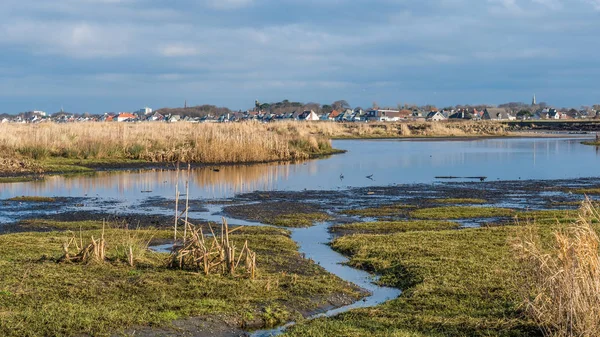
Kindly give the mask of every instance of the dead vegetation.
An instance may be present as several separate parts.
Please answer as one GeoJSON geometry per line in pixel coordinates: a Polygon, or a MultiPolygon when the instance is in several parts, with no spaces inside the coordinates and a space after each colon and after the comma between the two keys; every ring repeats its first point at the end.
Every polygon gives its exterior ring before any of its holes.
{"type": "Polygon", "coordinates": [[[351,138],[351,139],[419,137],[461,137],[484,136],[500,136],[508,134],[508,129],[506,125],[501,123],[480,121],[476,122],[462,122],[393,122],[371,123],[307,123],[289,122],[273,123],[270,127],[282,134],[290,133],[289,134],[321,136],[329,138],[351,138]]]}
{"type": "Polygon", "coordinates": [[[260,123],[249,122],[243,123],[203,124],[129,123],[44,124],[32,125],[2,125],[0,135],[0,151],[4,158],[23,158],[21,159],[0,159],[3,167],[10,167],[12,172],[23,170],[33,171],[33,162],[52,159],[103,160],[138,160],[148,162],[165,162],[222,163],[247,163],[306,159],[313,156],[332,152],[330,141],[323,137],[290,133],[277,133],[270,127],[260,123]]]}
{"type": "Polygon", "coordinates": [[[151,231],[138,229],[131,230],[127,228],[117,230],[111,234],[110,239],[107,239],[105,234],[107,225],[103,220],[102,230],[99,238],[95,238],[92,234],[88,241],[84,241],[83,234],[83,229],[80,229],[78,238],[72,231],[72,236],[64,242],[62,247],[63,255],[56,261],[60,263],[80,263],[84,264],[95,263],[103,263],[107,261],[120,262],[126,263],[131,267],[135,267],[136,263],[145,261],[145,257],[148,252],[149,245],[154,236],[151,231]]]}
{"type": "Polygon", "coordinates": [[[515,245],[522,268],[522,277],[520,287],[525,306],[526,313],[538,322],[547,336],[563,337],[572,336],[588,337],[597,336],[600,329],[600,270],[599,239],[593,224],[600,221],[600,213],[588,199],[581,208],[578,220],[564,227],[560,227],[551,233],[535,225],[527,225],[515,245]]]}

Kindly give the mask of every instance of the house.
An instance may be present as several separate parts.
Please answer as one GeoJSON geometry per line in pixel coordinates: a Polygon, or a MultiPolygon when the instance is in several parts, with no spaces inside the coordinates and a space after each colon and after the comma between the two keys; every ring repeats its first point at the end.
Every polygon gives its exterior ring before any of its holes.
{"type": "Polygon", "coordinates": [[[562,113],[560,112],[555,109],[549,109],[548,116],[549,119],[554,119],[556,120],[561,119],[562,113]]]}
{"type": "Polygon", "coordinates": [[[508,111],[502,108],[486,108],[483,113],[482,118],[484,120],[516,120],[516,117],[511,115],[508,111]]]}
{"type": "Polygon", "coordinates": [[[0,123],[5,124],[3,123],[7,123],[10,121],[6,118],[3,118],[0,122],[0,123]]]}
{"type": "Polygon", "coordinates": [[[346,111],[337,116],[337,121],[344,122],[349,122],[354,120],[354,113],[348,110],[346,110],[346,111]]]}
{"type": "Polygon", "coordinates": [[[341,112],[336,110],[334,110],[329,114],[328,119],[334,121],[338,119],[338,118],[341,114],[341,112]]]}
{"type": "Polygon", "coordinates": [[[168,122],[171,123],[179,122],[181,120],[181,116],[179,115],[172,115],[168,118],[168,122]]]}
{"type": "Polygon", "coordinates": [[[474,115],[468,112],[463,110],[464,111],[455,112],[454,114],[450,115],[448,119],[453,120],[470,120],[474,119],[474,115]]]}
{"type": "Polygon", "coordinates": [[[147,118],[148,121],[164,121],[165,117],[161,114],[157,112],[156,112],[147,118]]]}
{"type": "Polygon", "coordinates": [[[400,111],[396,110],[386,109],[375,109],[367,111],[366,120],[371,121],[381,122],[386,121],[397,121],[401,119],[401,116],[400,111]]]}
{"type": "Polygon", "coordinates": [[[429,121],[441,121],[446,120],[446,118],[441,112],[437,111],[432,111],[426,116],[426,120],[429,121]]]}
{"type": "Polygon", "coordinates": [[[138,117],[131,113],[119,113],[119,114],[117,117],[117,122],[121,122],[132,121],[136,119],[138,117]]]}
{"type": "Polygon", "coordinates": [[[312,121],[319,121],[320,119],[320,117],[312,110],[308,111],[304,111],[298,118],[299,120],[312,121]]]}
{"type": "Polygon", "coordinates": [[[546,109],[541,109],[535,112],[534,119],[560,119],[562,114],[555,109],[551,108],[544,108],[546,109]]]}

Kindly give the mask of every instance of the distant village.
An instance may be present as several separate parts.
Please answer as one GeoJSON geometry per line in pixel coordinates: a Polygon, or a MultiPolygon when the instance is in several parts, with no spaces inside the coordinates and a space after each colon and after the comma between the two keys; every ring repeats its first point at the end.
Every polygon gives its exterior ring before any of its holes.
{"type": "Polygon", "coordinates": [[[0,123],[42,123],[46,122],[63,123],[86,122],[108,122],[131,123],[137,122],[194,123],[221,123],[247,121],[269,122],[286,121],[321,121],[344,122],[388,122],[411,121],[429,121],[433,122],[466,120],[479,121],[552,120],[587,119],[600,118],[600,106],[582,107],[580,109],[552,108],[543,103],[537,104],[535,95],[531,105],[516,103],[509,103],[495,107],[480,106],[476,107],[464,106],[451,107],[440,109],[430,106],[421,107],[404,105],[396,109],[373,107],[369,109],[352,108],[344,101],[337,101],[330,105],[321,105],[314,103],[304,104],[285,100],[277,103],[263,104],[256,101],[254,109],[243,111],[234,111],[209,105],[190,107],[178,108],[164,108],[156,111],[148,107],[132,112],[112,112],[99,115],[75,114],[62,111],[50,115],[43,111],[31,111],[13,115],[0,115],[0,123]]]}

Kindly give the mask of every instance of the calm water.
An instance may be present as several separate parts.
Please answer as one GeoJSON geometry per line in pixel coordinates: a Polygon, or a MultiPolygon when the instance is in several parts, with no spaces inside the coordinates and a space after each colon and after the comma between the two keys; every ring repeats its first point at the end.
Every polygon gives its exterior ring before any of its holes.
{"type": "MultiPolygon", "coordinates": [[[[227,198],[243,192],[279,190],[332,190],[352,187],[379,186],[414,183],[429,183],[437,181],[436,176],[486,176],[489,180],[556,179],[600,176],[600,154],[592,147],[579,144],[583,138],[524,139],[494,139],[459,141],[414,141],[382,140],[334,141],[334,147],[349,150],[346,154],[334,156],[328,159],[295,164],[241,166],[231,167],[221,167],[219,172],[214,172],[209,168],[193,170],[190,181],[190,197],[195,198],[227,198]],[[373,180],[367,179],[371,174],[373,180]]],[[[92,177],[67,177],[53,176],[41,182],[0,184],[0,200],[23,195],[40,196],[96,197],[135,202],[151,197],[173,197],[175,176],[173,171],[156,170],[152,171],[120,172],[104,172],[92,177]]]]}

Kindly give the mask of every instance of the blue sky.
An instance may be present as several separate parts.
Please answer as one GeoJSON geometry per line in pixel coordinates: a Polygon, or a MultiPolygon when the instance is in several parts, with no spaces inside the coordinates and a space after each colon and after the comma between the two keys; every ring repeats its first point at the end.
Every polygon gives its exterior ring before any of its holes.
{"type": "Polygon", "coordinates": [[[63,105],[66,111],[95,113],[135,110],[147,105],[154,108],[183,106],[185,99],[190,105],[213,104],[238,109],[251,108],[255,99],[265,102],[288,100],[327,103],[344,98],[353,106],[369,106],[375,101],[382,106],[403,103],[447,105],[530,101],[532,94],[554,106],[576,106],[600,103],[599,79],[600,75],[600,0],[173,0],[1,0],[0,11],[0,113],[13,113],[37,109],[56,113],[63,105]]]}

